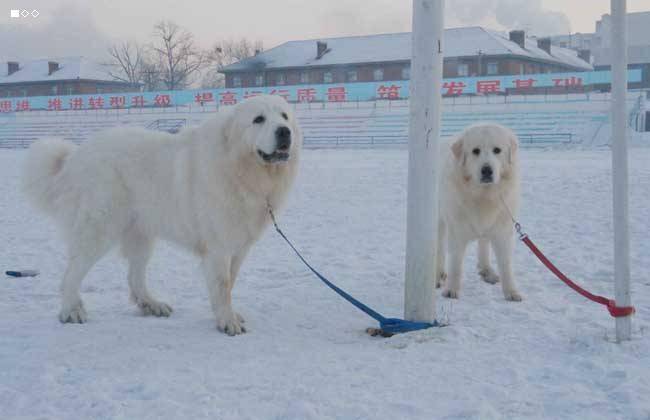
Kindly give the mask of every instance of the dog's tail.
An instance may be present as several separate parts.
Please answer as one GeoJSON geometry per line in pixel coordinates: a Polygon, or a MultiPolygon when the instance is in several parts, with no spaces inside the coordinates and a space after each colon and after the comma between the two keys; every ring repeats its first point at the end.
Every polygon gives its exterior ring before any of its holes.
{"type": "Polygon", "coordinates": [[[60,197],[62,189],[62,184],[61,174],[67,160],[77,147],[74,143],[58,139],[43,139],[32,144],[28,153],[24,167],[24,172],[22,178],[22,186],[25,193],[35,207],[47,213],[54,213],[58,207],[56,203],[60,197]]]}

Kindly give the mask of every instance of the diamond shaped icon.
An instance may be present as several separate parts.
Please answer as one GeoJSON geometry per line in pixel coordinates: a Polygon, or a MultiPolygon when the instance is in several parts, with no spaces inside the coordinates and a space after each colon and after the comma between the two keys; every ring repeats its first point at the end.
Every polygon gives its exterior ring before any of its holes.
{"type": "Polygon", "coordinates": [[[38,17],[40,13],[36,10],[33,10],[31,13],[31,14],[34,18],[38,17]]]}
{"type": "Polygon", "coordinates": [[[30,15],[30,14],[31,13],[26,10],[22,10],[21,15],[24,17],[26,17],[30,15]]]}

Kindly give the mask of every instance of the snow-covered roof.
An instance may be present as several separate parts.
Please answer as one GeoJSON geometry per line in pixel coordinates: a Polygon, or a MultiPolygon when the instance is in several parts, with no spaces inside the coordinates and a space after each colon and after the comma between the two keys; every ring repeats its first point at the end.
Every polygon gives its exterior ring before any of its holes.
{"type": "Polygon", "coordinates": [[[41,59],[22,62],[19,62],[19,70],[8,76],[8,62],[0,62],[0,84],[13,83],[54,81],[83,79],[83,80],[106,81],[115,81],[115,79],[108,74],[108,68],[104,65],[96,63],[84,57],[59,57],[55,58],[41,59]],[[47,62],[55,62],[59,64],[59,69],[48,75],[49,68],[47,62]]]}
{"type": "MultiPolygon", "coordinates": [[[[408,61],[411,57],[411,33],[385,34],[309,40],[290,41],[252,57],[238,62],[224,68],[223,72],[238,71],[250,71],[267,69],[354,64],[400,61],[408,61]],[[326,42],[329,50],[320,59],[316,58],[316,41],[326,42]]],[[[475,56],[480,51],[486,55],[516,55],[538,60],[542,60],[586,70],[593,70],[590,64],[577,57],[576,51],[551,45],[551,55],[537,47],[537,41],[533,38],[526,38],[525,49],[501,34],[481,27],[463,27],[445,29],[445,39],[444,54],[445,58],[475,56]]]]}

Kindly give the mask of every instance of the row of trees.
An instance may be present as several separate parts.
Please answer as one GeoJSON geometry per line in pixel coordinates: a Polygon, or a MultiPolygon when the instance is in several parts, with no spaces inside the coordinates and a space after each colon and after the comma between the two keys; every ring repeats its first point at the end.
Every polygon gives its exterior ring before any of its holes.
{"type": "Polygon", "coordinates": [[[133,83],[142,83],[147,91],[163,89],[172,90],[184,89],[194,85],[199,85],[203,88],[216,88],[224,86],[224,77],[219,71],[222,67],[251,56],[262,50],[262,42],[251,42],[246,39],[219,41],[206,51],[197,46],[192,33],[171,21],[161,21],[154,26],[152,40],[148,45],[132,41],[124,41],[111,46],[108,51],[110,58],[108,64],[110,76],[117,80],[133,83]]]}

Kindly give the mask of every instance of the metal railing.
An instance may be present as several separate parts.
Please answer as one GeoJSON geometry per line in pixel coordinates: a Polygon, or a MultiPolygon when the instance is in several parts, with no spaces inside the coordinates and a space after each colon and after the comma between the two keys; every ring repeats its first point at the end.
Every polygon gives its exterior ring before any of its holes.
{"type": "Polygon", "coordinates": [[[4,139],[0,140],[0,149],[24,149],[29,147],[37,139],[33,138],[18,138],[14,139],[4,139]]]}
{"type": "MultiPolygon", "coordinates": [[[[305,136],[303,140],[303,145],[308,148],[341,147],[368,147],[390,145],[406,145],[409,137],[400,135],[355,136],[339,135],[341,136],[305,136]]],[[[537,146],[556,144],[569,144],[573,142],[573,133],[524,133],[518,134],[521,145],[537,146]]],[[[443,133],[442,137],[450,137],[445,135],[443,133]]]]}
{"type": "Polygon", "coordinates": [[[559,144],[569,144],[573,142],[573,133],[523,133],[518,135],[521,145],[536,145],[559,144]]]}
{"type": "Polygon", "coordinates": [[[174,118],[176,119],[157,119],[153,121],[146,125],[147,130],[148,129],[168,132],[174,134],[181,130],[181,129],[187,125],[187,119],[174,118]]]}
{"type": "Polygon", "coordinates": [[[337,147],[360,146],[398,145],[406,145],[408,142],[408,136],[391,135],[363,136],[350,136],[342,135],[340,136],[305,136],[303,140],[303,145],[307,147],[337,147]]]}

